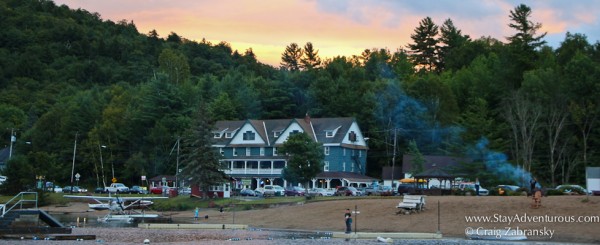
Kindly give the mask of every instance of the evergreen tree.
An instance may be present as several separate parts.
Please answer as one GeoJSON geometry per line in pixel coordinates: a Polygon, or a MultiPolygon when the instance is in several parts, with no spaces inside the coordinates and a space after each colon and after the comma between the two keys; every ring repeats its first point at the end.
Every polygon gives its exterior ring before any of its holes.
{"type": "Polygon", "coordinates": [[[413,63],[421,69],[427,71],[436,70],[439,60],[439,49],[437,36],[438,34],[438,27],[429,16],[423,19],[422,19],[418,27],[414,29],[415,34],[411,34],[411,38],[414,42],[414,44],[409,44],[408,47],[411,50],[412,54],[413,63]]]}
{"type": "Polygon", "coordinates": [[[514,22],[508,25],[517,31],[517,33],[507,38],[511,43],[519,47],[523,48],[523,51],[532,51],[546,43],[543,39],[547,33],[546,32],[536,37],[536,32],[542,27],[542,23],[534,23],[529,19],[532,13],[531,8],[523,4],[521,4],[514,9],[510,11],[510,19],[514,22]]]}
{"type": "Polygon", "coordinates": [[[295,43],[291,43],[291,44],[287,46],[283,54],[282,55],[282,59],[281,66],[291,71],[297,71],[301,68],[299,63],[303,53],[302,49],[295,43]]]}
{"type": "MultiPolygon", "coordinates": [[[[458,57],[453,57],[453,53],[455,53],[455,50],[461,47],[471,40],[468,35],[462,35],[461,30],[457,29],[451,19],[447,19],[444,23],[440,28],[440,34],[439,43],[443,44],[440,48],[440,54],[439,56],[440,60],[438,70],[451,69],[457,70],[462,67],[454,67],[450,66],[446,63],[448,59],[455,59],[458,57]]],[[[449,63],[451,64],[458,63],[452,61],[449,63]]]]}
{"type": "Polygon", "coordinates": [[[182,147],[181,164],[185,178],[190,178],[190,183],[199,187],[203,194],[203,198],[207,198],[207,194],[209,190],[210,186],[221,184],[227,180],[227,175],[221,170],[218,153],[211,147],[213,123],[205,106],[202,102],[196,114],[192,126],[186,131],[182,138],[182,147]]]}
{"type": "Polygon", "coordinates": [[[420,173],[424,171],[425,158],[419,150],[417,144],[415,140],[410,140],[408,146],[408,150],[407,154],[412,157],[412,162],[410,171],[413,176],[420,173]]]}
{"type": "Polygon", "coordinates": [[[315,50],[311,42],[307,42],[304,47],[304,50],[303,55],[300,60],[301,66],[301,68],[311,70],[309,69],[320,68],[321,64],[321,60],[319,56],[318,55],[318,50],[315,50]]]}

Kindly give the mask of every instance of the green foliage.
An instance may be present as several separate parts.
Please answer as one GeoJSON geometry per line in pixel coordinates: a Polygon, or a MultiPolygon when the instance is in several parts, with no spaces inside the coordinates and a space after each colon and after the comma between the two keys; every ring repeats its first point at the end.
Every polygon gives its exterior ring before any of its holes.
{"type": "Polygon", "coordinates": [[[408,150],[407,155],[411,156],[412,158],[412,163],[410,172],[413,176],[420,173],[424,171],[425,158],[424,157],[419,150],[418,146],[414,140],[411,140],[408,145],[408,150]]]}
{"type": "Polygon", "coordinates": [[[415,34],[411,34],[411,38],[415,44],[409,44],[408,46],[413,54],[412,58],[413,58],[414,65],[425,71],[433,71],[438,69],[439,57],[439,41],[437,38],[439,28],[429,16],[420,21],[419,26],[414,30],[415,34]]]}
{"type": "MultiPolygon", "coordinates": [[[[114,166],[116,178],[128,184],[139,183],[141,174],[151,177],[175,172],[175,158],[169,153],[178,136],[190,128],[200,103],[207,104],[206,113],[215,120],[302,118],[307,112],[314,117],[355,117],[365,135],[369,137],[368,174],[377,178],[381,173],[381,167],[389,164],[391,151],[388,145],[390,128],[402,128],[398,149],[407,149],[409,140],[414,140],[425,154],[464,155],[464,148],[482,137],[488,138],[493,151],[506,153],[515,165],[522,166],[519,146],[525,141],[514,134],[503,109],[515,91],[526,93],[531,101],[544,106],[541,117],[544,125],[549,125],[553,113],[561,112],[565,121],[556,142],[562,153],[551,161],[549,126],[536,128],[530,159],[533,174],[546,183],[583,182],[585,166],[594,166],[600,159],[598,148],[600,132],[597,128],[600,49],[582,33],[568,33],[558,48],[544,47],[544,34],[537,34],[542,26],[530,20],[532,9],[525,5],[518,5],[509,14],[509,27],[516,31],[505,43],[488,36],[472,40],[448,19],[439,27],[427,16],[415,29],[408,50],[370,47],[358,56],[321,59],[317,48],[309,41],[302,47],[292,42],[282,53],[282,68],[261,64],[251,48],[241,53],[224,41],[216,44],[203,40],[195,42],[173,33],[163,38],[154,31],[140,34],[132,21],[104,21],[99,14],[57,5],[51,0],[3,1],[0,5],[0,118],[0,138],[7,147],[12,127],[18,132],[13,156],[4,172],[14,176],[10,192],[30,188],[33,173],[46,175],[48,179],[62,185],[70,183],[72,161],[75,154],[75,170],[83,176],[80,186],[99,186],[103,174],[108,174],[109,165],[114,166]],[[460,141],[450,133],[439,137],[428,133],[447,126],[463,129],[460,141]],[[100,154],[102,150],[105,171],[101,170],[100,154]],[[75,134],[78,142],[77,152],[73,152],[75,134]],[[541,163],[556,163],[554,170],[541,163]]],[[[461,170],[492,184],[500,179],[480,173],[478,166],[468,166],[461,170]]]]}
{"type": "Polygon", "coordinates": [[[207,110],[204,104],[201,105],[196,113],[190,129],[186,131],[182,138],[182,154],[181,161],[184,177],[189,178],[192,185],[198,185],[203,192],[205,198],[207,198],[207,194],[211,186],[220,184],[224,182],[228,179],[224,172],[220,169],[219,154],[213,149],[211,144],[213,123],[207,110]]]}
{"type": "Polygon", "coordinates": [[[301,183],[306,184],[312,179],[316,177],[316,175],[322,171],[323,167],[323,159],[324,157],[321,144],[318,143],[311,139],[309,135],[305,133],[298,133],[290,135],[285,143],[279,148],[279,152],[288,156],[288,163],[284,170],[286,176],[296,180],[301,183]]]}

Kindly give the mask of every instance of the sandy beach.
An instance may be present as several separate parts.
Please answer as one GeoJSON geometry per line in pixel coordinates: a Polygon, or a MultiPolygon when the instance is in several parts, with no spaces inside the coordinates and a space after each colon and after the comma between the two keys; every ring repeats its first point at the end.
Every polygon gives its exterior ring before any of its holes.
{"type": "MultiPolygon", "coordinates": [[[[312,234],[316,232],[341,232],[344,228],[343,213],[346,208],[359,211],[354,217],[356,229],[360,232],[417,232],[430,233],[441,232],[446,242],[459,239],[457,244],[465,243],[465,231],[470,228],[495,229],[508,228],[529,232],[528,241],[551,243],[583,243],[596,244],[600,243],[600,220],[600,196],[558,196],[544,197],[540,208],[531,208],[531,198],[523,196],[431,196],[426,199],[426,211],[410,215],[396,214],[396,206],[403,198],[393,197],[370,199],[348,198],[348,199],[274,206],[270,208],[231,212],[226,207],[224,214],[215,209],[201,209],[200,216],[208,215],[208,219],[193,220],[193,211],[173,212],[162,212],[164,216],[172,217],[174,221],[190,223],[195,222],[213,224],[245,224],[252,228],[248,230],[150,230],[138,228],[74,228],[73,234],[94,234],[100,242],[107,244],[138,244],[145,239],[150,239],[152,244],[161,243],[177,244],[214,242],[220,244],[232,238],[238,238],[240,244],[281,244],[282,240],[269,240],[276,236],[271,230],[283,230],[289,232],[306,231],[312,234]],[[489,220],[476,220],[476,217],[488,217],[489,220]]],[[[87,204],[74,202],[62,207],[50,206],[41,208],[51,213],[65,213],[98,216],[103,212],[88,212],[87,204]]],[[[316,235],[303,242],[326,242],[316,235]]],[[[361,241],[369,243],[377,241],[361,241]]],[[[327,243],[337,242],[332,240],[327,243]]]]}

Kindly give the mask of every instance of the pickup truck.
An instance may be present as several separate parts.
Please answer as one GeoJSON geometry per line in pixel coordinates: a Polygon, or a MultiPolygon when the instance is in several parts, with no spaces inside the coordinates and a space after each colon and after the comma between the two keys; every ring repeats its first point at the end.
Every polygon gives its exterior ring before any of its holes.
{"type": "Polygon", "coordinates": [[[112,183],[110,186],[106,187],[105,188],[105,192],[110,193],[127,193],[129,192],[129,188],[128,187],[121,183],[112,183]]]}

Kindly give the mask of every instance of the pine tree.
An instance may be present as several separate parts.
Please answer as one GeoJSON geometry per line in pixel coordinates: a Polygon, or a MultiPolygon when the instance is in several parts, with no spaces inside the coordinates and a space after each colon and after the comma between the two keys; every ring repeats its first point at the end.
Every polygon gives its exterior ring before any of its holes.
{"type": "Polygon", "coordinates": [[[409,44],[408,47],[412,52],[412,57],[414,64],[424,70],[429,71],[435,70],[437,65],[439,61],[438,54],[439,56],[439,49],[437,36],[438,34],[438,26],[434,23],[430,17],[426,17],[425,19],[421,20],[418,27],[414,31],[415,33],[411,35],[411,38],[414,42],[414,44],[409,44]]]}
{"type": "Polygon", "coordinates": [[[181,161],[184,177],[189,178],[192,185],[198,185],[203,194],[203,198],[207,198],[207,194],[209,190],[210,186],[222,184],[227,178],[226,174],[221,170],[218,153],[212,147],[212,134],[213,124],[210,115],[207,110],[205,105],[201,103],[191,127],[187,130],[182,138],[182,157],[181,161]]]}
{"type": "Polygon", "coordinates": [[[291,44],[287,46],[283,54],[282,55],[282,60],[281,65],[285,68],[291,71],[297,71],[301,68],[299,63],[303,53],[302,49],[295,43],[291,43],[291,44]]]}
{"type": "Polygon", "coordinates": [[[300,60],[302,69],[309,69],[319,68],[321,65],[321,60],[318,54],[319,51],[314,49],[314,48],[311,42],[307,42],[304,47],[304,50],[302,58],[300,60]]]}

